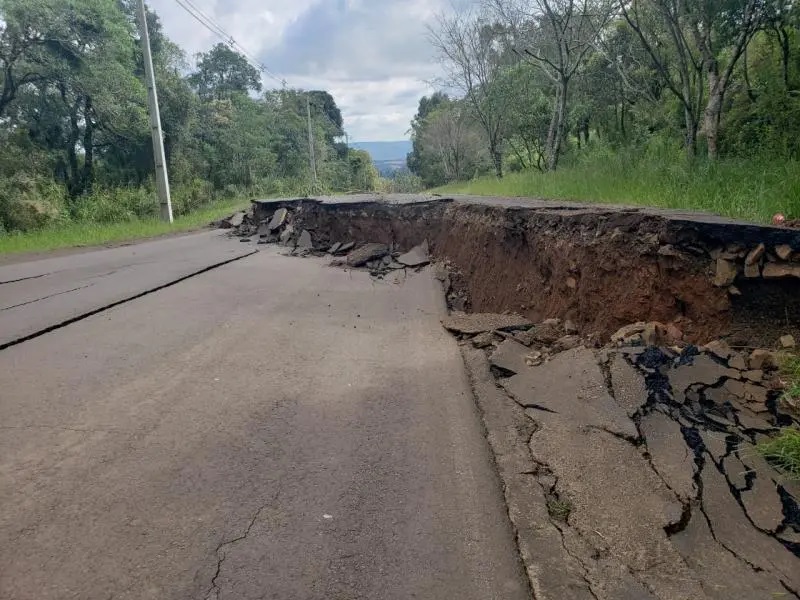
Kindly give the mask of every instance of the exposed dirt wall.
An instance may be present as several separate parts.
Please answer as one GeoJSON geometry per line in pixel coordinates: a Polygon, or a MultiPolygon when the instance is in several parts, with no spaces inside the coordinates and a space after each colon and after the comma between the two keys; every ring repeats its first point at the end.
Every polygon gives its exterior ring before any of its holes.
{"type": "Polygon", "coordinates": [[[690,341],[700,342],[731,333],[744,343],[773,345],[777,334],[794,333],[799,339],[800,278],[736,280],[737,286],[715,284],[715,271],[720,252],[742,262],[747,249],[769,235],[781,237],[773,242],[791,241],[796,234],[748,225],[734,226],[724,223],[700,223],[632,210],[596,209],[532,209],[440,200],[415,204],[369,203],[324,203],[309,201],[255,203],[256,220],[267,219],[278,206],[300,208],[295,223],[313,233],[315,246],[348,241],[386,243],[405,250],[428,239],[434,257],[448,262],[456,274],[453,284],[463,287],[469,299],[468,309],[483,312],[516,311],[536,321],[551,317],[568,318],[579,324],[582,333],[595,333],[605,339],[621,326],[638,320],[674,323],[690,341]]]}

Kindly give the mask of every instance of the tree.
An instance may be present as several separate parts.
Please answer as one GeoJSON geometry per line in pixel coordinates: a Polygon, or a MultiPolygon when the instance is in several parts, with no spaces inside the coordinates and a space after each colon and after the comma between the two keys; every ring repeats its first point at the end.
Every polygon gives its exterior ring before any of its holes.
{"type": "Polygon", "coordinates": [[[565,137],[569,108],[570,85],[612,14],[611,0],[489,0],[495,12],[513,34],[514,42],[521,50],[548,77],[555,83],[555,96],[545,149],[548,170],[556,170],[565,137]]]}
{"type": "Polygon", "coordinates": [[[233,94],[246,94],[250,91],[258,92],[262,90],[261,78],[258,70],[250,64],[244,56],[232,50],[224,44],[219,43],[207,53],[198,53],[197,58],[198,71],[190,76],[189,80],[203,100],[228,98],[233,94]]]}
{"type": "Polygon", "coordinates": [[[424,96],[420,99],[417,112],[411,123],[412,152],[407,155],[407,166],[412,173],[425,179],[425,172],[427,165],[422,155],[421,136],[422,129],[428,116],[438,107],[444,103],[449,102],[449,98],[447,94],[439,91],[433,93],[430,97],[424,96]]]}
{"type": "Polygon", "coordinates": [[[426,118],[421,134],[421,142],[426,157],[440,166],[443,179],[441,183],[467,179],[474,175],[481,162],[481,138],[473,123],[470,113],[470,107],[460,102],[450,102],[439,107],[426,118]]]}
{"type": "Polygon", "coordinates": [[[430,39],[446,72],[444,84],[460,91],[471,107],[476,119],[482,128],[497,177],[503,177],[503,149],[504,129],[508,97],[495,88],[494,83],[504,66],[501,52],[504,30],[490,23],[484,16],[467,11],[449,16],[443,14],[439,16],[436,28],[430,28],[430,39]]]}
{"type": "Polygon", "coordinates": [[[671,0],[626,0],[621,3],[622,13],[652,59],[653,65],[667,87],[682,104],[685,122],[687,154],[691,157],[695,155],[699,121],[702,114],[709,158],[718,158],[718,136],[724,96],[730,86],[736,65],[759,26],[762,16],[760,0],[706,0],[700,3],[678,2],[671,0]]]}

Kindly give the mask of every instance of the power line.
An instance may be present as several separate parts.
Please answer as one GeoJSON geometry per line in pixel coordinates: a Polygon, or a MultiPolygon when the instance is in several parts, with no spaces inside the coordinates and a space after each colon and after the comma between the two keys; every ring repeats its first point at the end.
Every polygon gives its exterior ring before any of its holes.
{"type": "Polygon", "coordinates": [[[177,4],[181,7],[203,26],[221,39],[223,43],[236,52],[244,56],[252,65],[263,73],[283,86],[287,85],[286,79],[280,77],[269,69],[242,46],[227,32],[210,17],[200,9],[190,0],[175,0],[177,4]]]}

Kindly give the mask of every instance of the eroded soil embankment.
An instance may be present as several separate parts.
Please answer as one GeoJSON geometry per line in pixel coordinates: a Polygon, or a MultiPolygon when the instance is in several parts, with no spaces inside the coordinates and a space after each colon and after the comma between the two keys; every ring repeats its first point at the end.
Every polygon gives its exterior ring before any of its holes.
{"type": "Polygon", "coordinates": [[[434,257],[446,261],[455,273],[454,284],[464,290],[468,309],[481,312],[516,311],[536,321],[553,316],[574,321],[584,334],[594,333],[605,339],[621,326],[639,320],[675,324],[688,341],[705,341],[727,335],[732,344],[772,345],[780,335],[791,333],[800,338],[800,263],[793,265],[794,249],[800,250],[800,236],[793,231],[664,215],[636,210],[565,206],[523,208],[440,200],[413,204],[369,203],[323,203],[307,199],[289,202],[254,202],[255,222],[270,218],[278,206],[295,208],[295,227],[312,231],[315,248],[337,242],[382,242],[406,250],[428,239],[434,257]]]}

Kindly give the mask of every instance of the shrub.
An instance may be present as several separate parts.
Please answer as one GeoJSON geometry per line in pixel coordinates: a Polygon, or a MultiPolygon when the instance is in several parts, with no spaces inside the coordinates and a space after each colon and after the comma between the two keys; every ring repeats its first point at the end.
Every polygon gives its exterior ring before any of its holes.
{"type": "Polygon", "coordinates": [[[92,194],[77,198],[72,201],[72,215],[75,220],[102,223],[114,223],[138,219],[158,217],[159,211],[159,206],[157,197],[154,191],[146,188],[136,187],[123,187],[119,188],[107,188],[95,189],[92,194]]]}
{"type": "Polygon", "coordinates": [[[65,201],[66,192],[64,188],[51,180],[22,173],[17,173],[10,177],[0,179],[0,223],[5,231],[26,231],[39,229],[58,222],[68,220],[65,201]]]}

